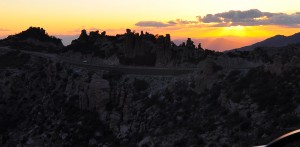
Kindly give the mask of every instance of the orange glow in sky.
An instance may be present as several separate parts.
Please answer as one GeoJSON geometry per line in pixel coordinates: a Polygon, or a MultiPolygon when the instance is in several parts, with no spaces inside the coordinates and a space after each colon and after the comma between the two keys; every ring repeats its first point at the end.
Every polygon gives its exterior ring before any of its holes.
{"type": "MultiPolygon", "coordinates": [[[[0,0],[0,37],[6,37],[7,35],[14,34],[26,29],[31,26],[43,27],[51,35],[78,35],[81,29],[107,31],[107,33],[112,35],[120,33],[124,33],[126,28],[138,31],[144,30],[154,34],[171,34],[173,39],[189,38],[207,40],[211,41],[215,39],[224,38],[235,40],[237,46],[243,46],[278,34],[287,35],[291,35],[300,31],[300,15],[296,14],[300,4],[300,0],[291,0],[287,1],[277,0],[210,0],[203,1],[195,0],[188,0],[184,1],[180,0],[150,0],[114,0],[110,1],[104,0],[28,0],[0,0]],[[241,15],[233,15],[231,20],[227,18],[227,15],[217,14],[227,12],[231,10],[238,10],[243,12],[252,9],[256,9],[262,12],[268,12],[254,18],[248,19],[248,13],[241,13],[241,15]],[[155,22],[154,26],[147,26],[148,21],[155,22]],[[204,17],[211,13],[213,17],[204,17]],[[145,21],[140,26],[136,23],[145,21]],[[284,18],[288,22],[281,22],[284,18]],[[287,15],[280,15],[277,13],[283,13],[287,15]],[[290,20],[294,24],[288,24],[290,20]],[[244,41],[238,41],[239,39],[244,41]]],[[[218,50],[222,50],[230,48],[224,46],[218,50]]],[[[205,45],[205,41],[201,44],[205,45]]]]}

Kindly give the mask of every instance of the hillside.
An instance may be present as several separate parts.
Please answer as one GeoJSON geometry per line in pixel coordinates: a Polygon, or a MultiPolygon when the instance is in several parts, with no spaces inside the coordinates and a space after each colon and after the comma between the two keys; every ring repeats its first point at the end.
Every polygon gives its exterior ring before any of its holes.
{"type": "Polygon", "coordinates": [[[52,36],[49,36],[43,28],[35,27],[31,27],[26,30],[14,35],[11,35],[4,39],[0,40],[0,46],[9,46],[14,48],[26,50],[30,50],[46,52],[54,52],[59,50],[63,48],[62,40],[52,36]]]}
{"type": "Polygon", "coordinates": [[[296,34],[289,36],[277,35],[262,41],[251,45],[231,50],[231,51],[235,50],[244,51],[249,51],[253,50],[258,47],[282,47],[291,44],[295,44],[300,43],[300,33],[296,33],[296,34]]]}
{"type": "MultiPolygon", "coordinates": [[[[40,53],[4,48],[0,48],[0,140],[4,147],[17,146],[43,146],[47,147],[56,146],[67,146],[78,147],[89,146],[93,147],[102,146],[116,147],[123,146],[151,147],[156,146],[172,146],[176,147],[191,146],[199,146],[244,147],[262,144],[269,142],[283,133],[299,128],[300,115],[300,44],[289,45],[284,47],[258,48],[251,51],[240,51],[224,53],[217,53],[207,50],[201,50],[198,54],[206,56],[191,62],[178,62],[182,66],[173,66],[177,71],[189,66],[193,71],[180,74],[150,74],[138,72],[122,72],[113,68],[129,68],[137,70],[152,69],[159,67],[144,67],[120,64],[110,68],[97,68],[98,62],[91,60],[82,64],[82,60],[93,58],[101,59],[102,63],[109,58],[97,56],[97,50],[103,50],[110,51],[114,45],[119,45],[118,50],[112,50],[113,54],[123,52],[122,56],[132,59],[139,54],[143,55],[169,43],[168,35],[156,38],[151,36],[135,35],[130,31],[122,35],[116,36],[108,36],[103,33],[82,31],[82,35],[59,53],[40,53]],[[139,52],[139,41],[143,45],[150,43],[154,46],[139,52]],[[71,59],[77,56],[82,57],[78,62],[71,59]]],[[[189,38],[185,44],[169,48],[171,57],[169,61],[175,61],[182,57],[179,53],[186,53],[186,57],[196,50],[189,38]]]]}

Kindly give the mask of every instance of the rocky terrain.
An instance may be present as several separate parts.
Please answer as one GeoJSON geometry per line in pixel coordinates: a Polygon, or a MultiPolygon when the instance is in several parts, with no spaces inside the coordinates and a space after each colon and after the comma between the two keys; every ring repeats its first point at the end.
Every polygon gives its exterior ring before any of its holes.
{"type": "MultiPolygon", "coordinates": [[[[194,51],[192,40],[188,39],[187,43],[174,47],[182,52],[198,52],[206,57],[196,61],[194,72],[187,74],[175,76],[125,74],[118,72],[83,68],[57,60],[37,56],[18,50],[0,49],[0,144],[5,147],[16,146],[43,146],[47,147],[58,146],[68,146],[72,147],[91,146],[109,147],[118,146],[136,146],[140,147],[169,146],[181,147],[186,146],[196,147],[200,146],[211,147],[241,147],[264,144],[289,131],[299,128],[300,108],[300,70],[299,65],[300,45],[294,45],[278,48],[260,48],[250,52],[215,53],[207,50],[194,51]]],[[[77,52],[83,54],[96,55],[95,48],[106,50],[114,48],[115,43],[108,44],[116,38],[104,37],[106,33],[94,34],[101,44],[101,39],[107,39],[107,45],[99,45],[92,39],[93,33],[87,36],[84,30],[81,36],[61,53],[61,57],[77,52]],[[76,49],[80,45],[87,48],[83,53],[81,47],[76,49]]],[[[134,35],[129,29],[125,35],[118,37],[127,41],[119,44],[116,58],[121,59],[120,56],[131,60],[140,55],[147,56],[144,52],[138,52],[138,44],[130,47],[132,38],[141,39],[143,46],[149,44],[147,33],[143,35],[134,35]],[[132,49],[132,52],[120,53],[122,48],[126,50],[132,49]]],[[[169,43],[169,35],[160,39],[152,38],[157,42],[151,45],[159,46],[158,40],[169,43]]],[[[157,55],[154,50],[156,47],[142,48],[157,55]]],[[[182,66],[190,62],[177,62],[182,66]]],[[[156,66],[163,62],[154,61],[156,66]]]]}
{"type": "Polygon", "coordinates": [[[194,66],[200,61],[204,59],[210,54],[216,54],[215,52],[207,50],[203,50],[200,43],[196,49],[193,41],[189,38],[179,46],[175,45],[171,40],[170,34],[162,35],[154,35],[147,32],[145,33],[142,31],[140,34],[130,30],[131,29],[127,29],[125,34],[122,34],[114,36],[110,36],[106,35],[106,32],[99,33],[99,31],[93,31],[87,34],[86,30],[82,30],[81,34],[78,39],[74,40],[71,44],[63,49],[61,54],[67,56],[78,58],[78,55],[74,57],[74,54],[80,53],[79,57],[89,59],[96,57],[99,59],[110,59],[113,61],[112,64],[132,65],[143,66],[159,66],[163,67],[170,66],[179,66],[185,63],[185,65],[194,66]]]}

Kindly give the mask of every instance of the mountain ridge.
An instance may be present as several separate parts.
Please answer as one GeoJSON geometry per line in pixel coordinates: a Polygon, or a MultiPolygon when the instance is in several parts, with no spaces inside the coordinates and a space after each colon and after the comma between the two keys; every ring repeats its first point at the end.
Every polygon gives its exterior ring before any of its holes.
{"type": "Polygon", "coordinates": [[[249,51],[253,50],[258,47],[282,47],[291,44],[295,44],[300,43],[300,32],[299,32],[290,36],[280,35],[276,35],[272,37],[268,38],[264,40],[253,44],[248,46],[245,46],[243,47],[230,50],[228,51],[236,51],[234,50],[243,51],[249,51]]]}

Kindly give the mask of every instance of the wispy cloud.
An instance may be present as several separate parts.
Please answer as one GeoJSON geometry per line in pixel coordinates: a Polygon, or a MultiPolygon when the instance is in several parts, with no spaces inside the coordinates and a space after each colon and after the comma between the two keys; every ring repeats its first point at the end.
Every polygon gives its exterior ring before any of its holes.
{"type": "Polygon", "coordinates": [[[177,24],[176,22],[172,21],[170,21],[167,23],[156,21],[142,21],[138,22],[134,25],[141,27],[164,27],[173,26],[177,24]]]}
{"type": "Polygon", "coordinates": [[[91,31],[97,31],[97,30],[101,31],[102,29],[95,27],[87,28],[84,26],[80,27],[82,28],[78,28],[68,31],[70,32],[79,33],[84,29],[88,31],[88,32],[91,31]]]}
{"type": "Polygon", "coordinates": [[[12,31],[11,30],[3,28],[0,28],[0,31],[4,32],[8,31],[12,31]]]}
{"type": "Polygon", "coordinates": [[[201,23],[200,22],[196,20],[193,21],[189,20],[176,19],[175,22],[176,20],[177,24],[184,25],[193,25],[201,23]]]}
{"type": "Polygon", "coordinates": [[[135,26],[144,27],[168,27],[172,26],[172,27],[176,26],[189,25],[195,25],[201,23],[197,20],[191,21],[189,20],[177,19],[175,20],[171,20],[165,23],[166,22],[152,21],[141,21],[136,23],[135,26]]]}

